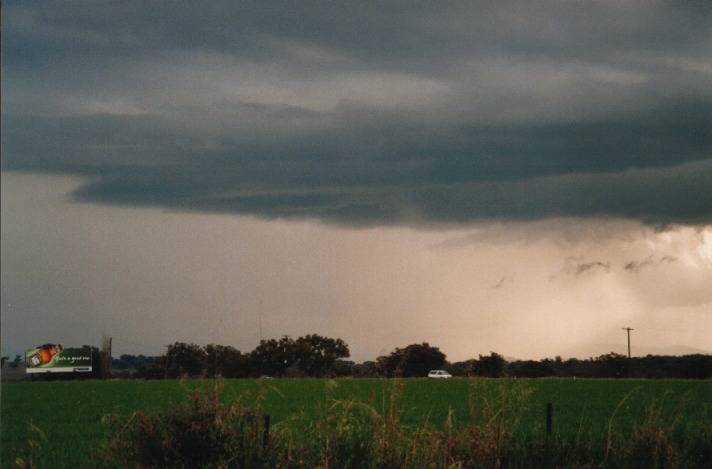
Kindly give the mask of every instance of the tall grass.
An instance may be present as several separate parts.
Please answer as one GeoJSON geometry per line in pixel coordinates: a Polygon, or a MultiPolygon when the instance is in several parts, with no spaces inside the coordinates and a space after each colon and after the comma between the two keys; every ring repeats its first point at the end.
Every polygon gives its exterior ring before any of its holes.
{"type": "Polygon", "coordinates": [[[445,425],[450,435],[448,439],[448,461],[459,466],[472,467],[490,467],[499,468],[507,465],[507,460],[516,459],[519,450],[516,436],[522,414],[526,407],[528,397],[532,391],[520,382],[495,380],[475,381],[469,397],[469,418],[463,428],[454,427],[449,418],[445,425]]]}
{"type": "Polygon", "coordinates": [[[3,389],[2,440],[2,467],[189,467],[352,468],[586,467],[712,467],[712,403],[709,399],[712,382],[651,382],[647,381],[459,379],[438,381],[416,380],[313,380],[138,382],[36,383],[3,389]],[[545,402],[553,402],[554,414],[552,433],[546,433],[545,402]],[[93,446],[96,458],[86,457],[93,446]]]}
{"type": "MultiPolygon", "coordinates": [[[[234,404],[220,404],[216,389],[212,395],[196,393],[191,404],[183,404],[168,412],[135,413],[123,421],[113,420],[108,441],[101,445],[94,461],[112,467],[287,467],[352,468],[504,467],[511,449],[521,410],[529,391],[522,385],[508,386],[504,383],[472,388],[470,411],[464,426],[458,425],[451,410],[441,429],[427,421],[415,426],[405,425],[400,418],[407,410],[402,407],[402,381],[392,381],[392,386],[384,389],[381,396],[372,396],[370,402],[325,398],[323,409],[316,419],[300,414],[269,429],[263,425],[259,407],[256,412],[234,404]]],[[[335,386],[334,381],[327,381],[326,388],[335,386]]]]}
{"type": "Polygon", "coordinates": [[[332,395],[337,386],[336,381],[330,380],[325,385],[326,391],[324,401],[316,414],[302,412],[274,427],[277,440],[282,443],[281,447],[284,456],[279,459],[289,467],[354,468],[387,467],[403,467],[402,462],[408,451],[406,446],[408,442],[404,434],[405,428],[400,419],[402,411],[401,405],[402,382],[395,381],[378,396],[373,394],[368,401],[360,401],[353,399],[336,399],[332,395]]]}

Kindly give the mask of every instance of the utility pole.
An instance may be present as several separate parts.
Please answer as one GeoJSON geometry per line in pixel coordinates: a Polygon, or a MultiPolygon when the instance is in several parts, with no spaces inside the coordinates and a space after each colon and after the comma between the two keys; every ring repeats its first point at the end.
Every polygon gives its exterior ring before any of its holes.
{"type": "Polygon", "coordinates": [[[261,298],[258,303],[258,321],[260,340],[260,344],[265,339],[263,339],[262,318],[263,301],[261,298]]]}
{"type": "Polygon", "coordinates": [[[630,360],[631,356],[630,335],[630,331],[635,329],[629,328],[631,327],[622,328],[622,330],[628,331],[627,332],[628,348],[628,357],[630,360]]]}

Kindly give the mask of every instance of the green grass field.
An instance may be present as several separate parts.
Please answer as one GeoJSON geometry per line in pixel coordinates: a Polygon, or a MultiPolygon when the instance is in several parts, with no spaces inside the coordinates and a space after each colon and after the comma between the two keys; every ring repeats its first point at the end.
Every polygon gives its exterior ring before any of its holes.
{"type": "MultiPolygon", "coordinates": [[[[239,380],[32,382],[3,383],[1,390],[1,468],[15,467],[17,458],[35,463],[39,467],[91,467],[90,454],[108,434],[106,422],[114,417],[127,418],[135,411],[166,410],[190,397],[195,389],[218,389],[221,402],[238,402],[247,407],[260,407],[271,417],[273,431],[293,427],[306,427],[326,418],[335,402],[356,402],[364,404],[382,415],[395,415],[406,433],[427,426],[438,429],[490,424],[496,417],[502,426],[511,429],[520,455],[530,451],[533,446],[547,444],[559,460],[566,462],[567,452],[580,452],[577,461],[599,463],[605,460],[615,461],[615,455],[606,455],[610,441],[623,442],[640,435],[640,428],[667,431],[667,436],[690,446],[684,450],[692,455],[691,467],[712,464],[712,381],[581,380],[563,379],[514,380],[510,379],[393,380],[381,379],[277,379],[273,380],[239,380]],[[546,433],[546,403],[553,406],[552,435],[546,433]]],[[[527,466],[526,460],[515,465],[527,466]]]]}

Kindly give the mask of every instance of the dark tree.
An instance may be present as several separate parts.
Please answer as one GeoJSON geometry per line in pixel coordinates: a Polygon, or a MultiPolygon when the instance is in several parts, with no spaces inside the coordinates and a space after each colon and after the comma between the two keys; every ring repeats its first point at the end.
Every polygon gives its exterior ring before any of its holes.
{"type": "Polygon", "coordinates": [[[222,377],[229,378],[246,377],[249,371],[249,366],[247,358],[239,351],[233,347],[213,344],[210,344],[205,347],[205,370],[207,377],[213,378],[222,377]]]}
{"type": "Polygon", "coordinates": [[[334,339],[320,336],[315,334],[311,334],[297,339],[295,343],[295,350],[300,370],[308,376],[317,377],[328,376],[333,375],[335,371],[334,366],[337,360],[341,358],[346,358],[350,356],[350,352],[348,347],[342,339],[334,339]]]}
{"type": "Polygon", "coordinates": [[[406,354],[406,363],[404,369],[404,376],[409,377],[419,377],[426,376],[430,370],[441,368],[445,362],[446,355],[440,351],[437,347],[433,347],[426,343],[409,345],[405,350],[406,354]]]}
{"type": "Polygon", "coordinates": [[[594,362],[596,366],[596,373],[597,377],[623,378],[628,376],[629,364],[627,356],[613,352],[597,357],[594,362]]]}
{"type": "Polygon", "coordinates": [[[123,354],[118,358],[114,358],[112,361],[112,368],[118,370],[135,370],[144,367],[153,366],[158,361],[158,357],[149,357],[142,354],[138,355],[123,354]]]}
{"type": "Polygon", "coordinates": [[[351,368],[351,372],[352,376],[357,377],[369,378],[373,377],[377,377],[379,373],[377,370],[376,363],[372,361],[366,361],[360,364],[354,364],[351,368]]]}
{"type": "Polygon", "coordinates": [[[168,347],[165,357],[165,366],[167,371],[167,375],[173,377],[179,377],[183,376],[194,377],[202,376],[205,369],[206,352],[199,346],[191,343],[176,342],[168,347]]]}
{"type": "Polygon", "coordinates": [[[712,356],[699,354],[695,355],[689,355],[675,358],[674,365],[668,367],[673,367],[677,372],[676,377],[686,379],[708,379],[712,378],[712,356]]]}
{"type": "Polygon", "coordinates": [[[495,378],[503,376],[506,365],[506,360],[500,355],[492,351],[489,356],[485,356],[479,355],[479,359],[472,362],[473,370],[473,374],[477,376],[490,377],[495,378]]]}
{"type": "Polygon", "coordinates": [[[510,364],[508,376],[531,378],[537,378],[551,376],[555,375],[554,367],[547,361],[538,361],[529,360],[525,361],[517,361],[510,364]]]}
{"type": "Polygon", "coordinates": [[[16,354],[14,360],[11,362],[10,367],[14,369],[18,369],[20,362],[21,364],[23,360],[21,356],[22,355],[16,354]]]}
{"type": "Polygon", "coordinates": [[[425,377],[431,369],[441,368],[445,361],[446,356],[437,347],[433,347],[426,343],[409,345],[404,349],[397,348],[390,355],[378,357],[376,367],[380,375],[388,377],[425,377]]]}
{"type": "Polygon", "coordinates": [[[391,354],[377,357],[375,367],[378,374],[385,377],[398,377],[402,376],[403,363],[405,362],[405,356],[404,349],[396,348],[391,354]]]}
{"type": "Polygon", "coordinates": [[[297,358],[295,343],[291,338],[286,336],[278,341],[274,339],[266,340],[262,340],[256,349],[250,353],[250,359],[253,369],[257,370],[257,375],[281,376],[285,376],[289,368],[297,362],[297,358]]]}

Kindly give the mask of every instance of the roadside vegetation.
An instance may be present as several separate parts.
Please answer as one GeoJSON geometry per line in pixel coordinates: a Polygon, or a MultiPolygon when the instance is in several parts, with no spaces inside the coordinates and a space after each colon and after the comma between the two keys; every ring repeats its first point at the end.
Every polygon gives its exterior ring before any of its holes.
{"type": "Polygon", "coordinates": [[[87,381],[2,383],[1,467],[381,467],[385,468],[462,467],[712,467],[712,402],[712,381],[565,379],[321,379],[239,379],[87,381]],[[552,408],[550,429],[547,420],[547,403],[552,408]]]}

